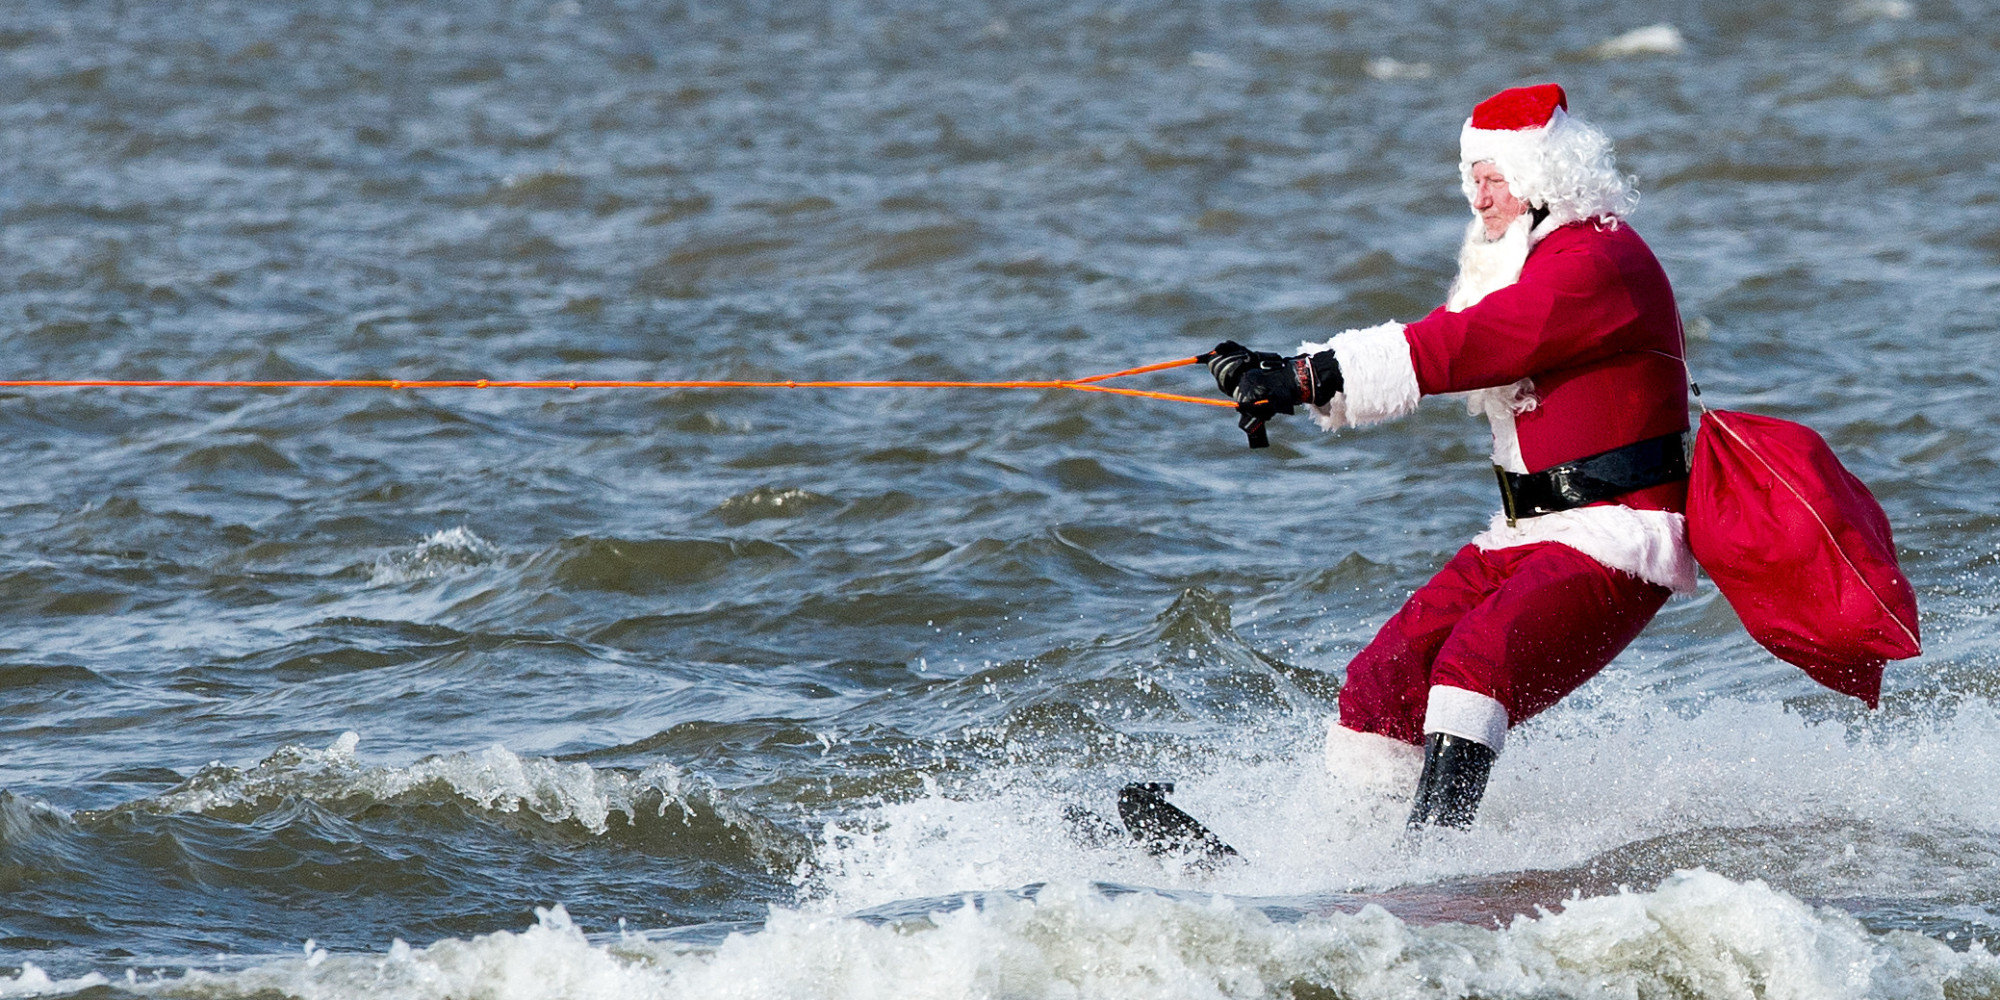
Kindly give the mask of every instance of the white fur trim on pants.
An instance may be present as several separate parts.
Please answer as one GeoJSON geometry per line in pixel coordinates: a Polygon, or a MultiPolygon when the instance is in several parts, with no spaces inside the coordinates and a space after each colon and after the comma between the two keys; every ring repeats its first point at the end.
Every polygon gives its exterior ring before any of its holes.
{"type": "Polygon", "coordinates": [[[1508,724],[1508,714],[1504,706],[1495,699],[1465,689],[1443,685],[1434,685],[1429,690],[1424,726],[1424,734],[1441,733],[1479,742],[1499,754],[1504,745],[1508,724]]]}
{"type": "Polygon", "coordinates": [[[1423,756],[1421,748],[1382,735],[1351,730],[1339,725],[1337,718],[1329,718],[1325,752],[1328,776],[1352,790],[1397,798],[1405,798],[1420,776],[1423,756]]]}
{"type": "Polygon", "coordinates": [[[1619,570],[1683,595],[1694,592],[1696,584],[1696,564],[1687,540],[1685,515],[1667,511],[1639,510],[1613,504],[1581,508],[1519,519],[1516,526],[1508,526],[1504,514],[1495,514],[1487,530],[1471,540],[1480,550],[1495,550],[1543,542],[1556,542],[1577,550],[1608,568],[1619,570]]]}
{"type": "Polygon", "coordinates": [[[1308,406],[1320,428],[1331,431],[1347,426],[1363,426],[1402,417],[1416,410],[1421,395],[1403,323],[1389,322],[1373,327],[1345,331],[1325,343],[1300,345],[1304,354],[1332,349],[1340,368],[1345,389],[1323,406],[1308,406]]]}

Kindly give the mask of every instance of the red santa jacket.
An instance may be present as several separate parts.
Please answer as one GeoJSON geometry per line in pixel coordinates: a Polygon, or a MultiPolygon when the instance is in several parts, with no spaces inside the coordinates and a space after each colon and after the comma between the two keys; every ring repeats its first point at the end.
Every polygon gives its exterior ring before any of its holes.
{"type": "MultiPolygon", "coordinates": [[[[1493,420],[1496,462],[1517,472],[1531,472],[1648,438],[1686,430],[1689,425],[1679,322],[1670,284],[1652,252],[1628,225],[1586,220],[1556,228],[1533,245],[1516,281],[1455,312],[1441,306],[1419,321],[1348,331],[1307,350],[1334,349],[1341,366],[1346,389],[1314,414],[1325,428],[1371,424],[1409,413],[1423,395],[1471,392],[1471,405],[1493,420]]],[[[1605,564],[1682,591],[1692,589],[1695,569],[1684,538],[1685,484],[1668,484],[1629,494],[1612,502],[1506,524],[1502,518],[1473,542],[1486,549],[1554,540],[1572,545],[1605,564]]]]}

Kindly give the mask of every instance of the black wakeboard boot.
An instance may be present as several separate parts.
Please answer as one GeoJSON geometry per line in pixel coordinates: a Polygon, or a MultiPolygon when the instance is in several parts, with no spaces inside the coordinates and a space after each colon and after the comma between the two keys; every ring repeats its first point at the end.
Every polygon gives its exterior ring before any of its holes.
{"type": "Polygon", "coordinates": [[[1496,754],[1494,750],[1476,741],[1443,733],[1429,733],[1426,738],[1424,764],[1407,826],[1413,832],[1434,826],[1464,830],[1471,826],[1484,793],[1496,754]]]}

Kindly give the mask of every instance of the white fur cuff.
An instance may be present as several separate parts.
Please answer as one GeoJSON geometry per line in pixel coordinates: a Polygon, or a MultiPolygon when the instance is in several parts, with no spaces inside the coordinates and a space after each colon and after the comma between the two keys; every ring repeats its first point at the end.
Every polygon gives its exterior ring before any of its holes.
{"type": "Polygon", "coordinates": [[[1501,703],[1488,696],[1460,688],[1435,684],[1429,690],[1424,726],[1425,734],[1443,733],[1481,743],[1499,754],[1504,745],[1508,724],[1508,713],[1501,703]]]}
{"type": "Polygon", "coordinates": [[[1332,349],[1341,370],[1344,388],[1324,406],[1308,406],[1320,427],[1332,431],[1344,426],[1364,426],[1401,417],[1415,411],[1421,395],[1403,323],[1389,322],[1373,327],[1346,331],[1321,344],[1301,344],[1306,353],[1332,349]]]}

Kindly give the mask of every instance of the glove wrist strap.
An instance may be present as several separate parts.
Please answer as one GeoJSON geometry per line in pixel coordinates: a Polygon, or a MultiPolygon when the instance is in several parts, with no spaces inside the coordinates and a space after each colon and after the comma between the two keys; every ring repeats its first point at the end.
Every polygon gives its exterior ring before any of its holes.
{"type": "Polygon", "coordinates": [[[1294,359],[1294,369],[1297,374],[1303,400],[1315,406],[1325,406],[1336,393],[1344,390],[1344,379],[1333,351],[1322,351],[1307,355],[1301,355],[1294,359]]]}

